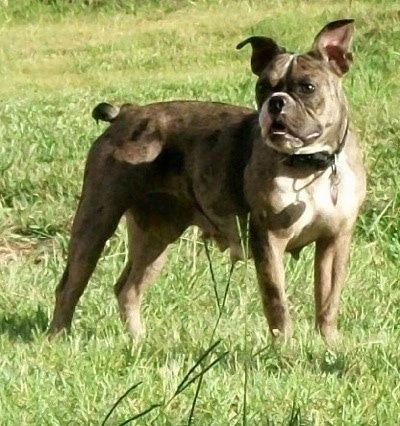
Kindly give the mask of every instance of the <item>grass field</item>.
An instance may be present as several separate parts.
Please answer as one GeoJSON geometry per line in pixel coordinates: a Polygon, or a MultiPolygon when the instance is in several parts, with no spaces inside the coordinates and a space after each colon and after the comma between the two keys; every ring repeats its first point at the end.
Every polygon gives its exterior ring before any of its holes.
{"type": "Polygon", "coordinates": [[[134,386],[107,419],[106,425],[121,425],[155,405],[160,406],[128,424],[181,425],[400,425],[400,416],[400,168],[400,8],[397,0],[300,1],[222,0],[184,1],[92,1],[90,6],[68,1],[0,1],[0,425],[100,425],[119,397],[134,386]],[[336,347],[328,348],[313,331],[312,247],[303,252],[300,261],[287,260],[288,291],[295,323],[295,339],[285,346],[273,346],[267,332],[251,260],[235,266],[221,318],[214,291],[222,295],[227,287],[230,266],[228,256],[210,248],[215,279],[213,283],[204,247],[191,229],[172,250],[161,280],[147,292],[143,308],[148,337],[140,343],[132,342],[120,323],[112,286],[125,261],[125,235],[123,224],[108,245],[77,310],[72,335],[49,342],[44,335],[52,310],[54,289],[63,271],[69,230],[80,192],[85,157],[90,144],[102,130],[90,117],[91,110],[100,100],[144,102],[182,98],[223,101],[252,107],[254,79],[249,69],[249,50],[237,52],[234,45],[252,33],[272,36],[291,49],[307,49],[316,33],[327,21],[345,17],[356,18],[357,31],[354,46],[355,63],[345,83],[352,111],[352,126],[360,136],[368,169],[368,197],[357,226],[347,284],[343,292],[340,325],[343,337],[336,347]]]}

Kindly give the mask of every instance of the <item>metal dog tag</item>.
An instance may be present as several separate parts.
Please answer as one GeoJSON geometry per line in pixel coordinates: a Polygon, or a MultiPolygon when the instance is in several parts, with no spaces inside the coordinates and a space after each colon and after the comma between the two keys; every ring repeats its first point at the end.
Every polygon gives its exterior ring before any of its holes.
{"type": "Polygon", "coordinates": [[[332,201],[335,206],[337,205],[338,197],[338,186],[340,182],[340,179],[338,175],[336,163],[336,157],[335,160],[331,167],[332,171],[332,172],[330,176],[330,184],[331,182],[330,189],[331,197],[332,201]]]}

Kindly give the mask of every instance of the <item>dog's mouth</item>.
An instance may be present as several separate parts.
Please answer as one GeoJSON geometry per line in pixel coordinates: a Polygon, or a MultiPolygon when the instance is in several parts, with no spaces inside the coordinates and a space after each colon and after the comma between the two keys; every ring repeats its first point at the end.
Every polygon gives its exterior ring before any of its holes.
{"type": "Polygon", "coordinates": [[[296,132],[286,124],[283,120],[278,118],[272,121],[269,130],[269,137],[272,142],[277,142],[285,140],[289,140],[293,147],[301,147],[309,144],[320,136],[320,131],[313,131],[309,133],[303,135],[296,132]]]}
{"type": "Polygon", "coordinates": [[[287,126],[281,121],[277,120],[273,121],[270,128],[270,134],[272,135],[279,136],[283,136],[289,133],[287,126]]]}
{"type": "Polygon", "coordinates": [[[300,147],[304,145],[301,137],[295,132],[291,129],[289,127],[284,121],[279,118],[272,121],[269,130],[269,137],[272,142],[280,142],[286,140],[290,140],[294,147],[300,147]]]}

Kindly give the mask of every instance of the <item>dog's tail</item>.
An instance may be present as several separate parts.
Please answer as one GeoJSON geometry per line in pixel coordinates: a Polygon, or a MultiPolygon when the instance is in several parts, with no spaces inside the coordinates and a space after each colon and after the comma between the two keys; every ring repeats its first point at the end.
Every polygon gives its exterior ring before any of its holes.
{"type": "Polygon", "coordinates": [[[96,120],[97,124],[100,121],[108,122],[112,122],[116,119],[120,112],[120,107],[104,102],[100,103],[94,108],[92,112],[92,117],[96,120]]]}

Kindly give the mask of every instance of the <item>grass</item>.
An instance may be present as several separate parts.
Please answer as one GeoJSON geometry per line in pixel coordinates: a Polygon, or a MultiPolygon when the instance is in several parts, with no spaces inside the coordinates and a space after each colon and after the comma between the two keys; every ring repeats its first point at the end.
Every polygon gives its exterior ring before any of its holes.
{"type": "Polygon", "coordinates": [[[89,7],[80,2],[23,0],[0,7],[0,50],[0,173],[0,416],[2,425],[100,425],[119,398],[134,385],[109,416],[105,425],[119,425],[157,404],[155,409],[130,423],[162,425],[397,425],[400,421],[400,369],[398,344],[400,309],[400,157],[399,80],[400,10],[396,0],[366,1],[289,0],[285,2],[208,0],[199,1],[93,2],[89,7]],[[144,102],[166,99],[210,99],[252,106],[254,80],[249,69],[249,52],[235,51],[234,46],[250,34],[268,34],[293,49],[307,49],[313,36],[329,20],[350,16],[356,19],[355,64],[345,82],[352,112],[352,125],[362,141],[369,178],[369,195],[357,226],[347,286],[343,293],[340,326],[344,338],[335,348],[327,348],[313,330],[312,247],[304,251],[299,262],[287,260],[288,291],[295,321],[295,339],[283,347],[273,347],[267,334],[251,261],[239,264],[233,272],[224,308],[217,307],[216,290],[221,301],[228,282],[230,267],[228,257],[210,248],[215,280],[213,284],[204,248],[192,229],[173,247],[161,280],[147,292],[143,310],[149,335],[141,344],[131,341],[120,324],[112,286],[124,263],[126,245],[123,225],[108,245],[75,315],[73,334],[50,343],[43,335],[51,315],[54,289],[64,268],[69,229],[80,191],[85,157],[90,144],[103,128],[90,119],[90,111],[100,100],[144,102]]]}

